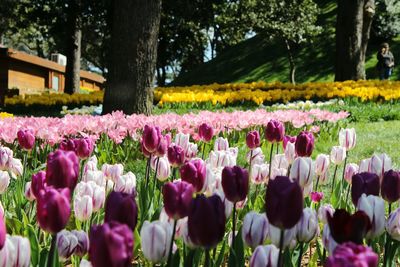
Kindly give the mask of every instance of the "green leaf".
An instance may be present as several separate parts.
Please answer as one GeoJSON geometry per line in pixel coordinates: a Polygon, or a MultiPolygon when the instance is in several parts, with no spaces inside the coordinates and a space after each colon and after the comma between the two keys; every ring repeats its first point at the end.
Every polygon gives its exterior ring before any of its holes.
{"type": "Polygon", "coordinates": [[[218,256],[216,262],[215,261],[215,266],[222,266],[222,262],[224,258],[225,255],[226,241],[224,241],[218,256]]]}
{"type": "Polygon", "coordinates": [[[40,248],[39,243],[35,230],[33,226],[29,224],[27,224],[24,233],[25,231],[24,236],[25,236],[29,239],[31,251],[31,262],[33,266],[37,266],[39,264],[40,254],[40,248]]]}

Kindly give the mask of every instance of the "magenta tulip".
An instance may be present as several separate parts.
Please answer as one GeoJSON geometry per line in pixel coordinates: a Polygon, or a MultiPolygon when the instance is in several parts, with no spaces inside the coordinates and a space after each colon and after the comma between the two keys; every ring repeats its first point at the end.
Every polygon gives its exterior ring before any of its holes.
{"type": "Polygon", "coordinates": [[[192,200],[192,201],[188,217],[188,231],[190,239],[193,244],[209,249],[214,247],[223,239],[225,231],[225,224],[226,220],[225,215],[225,208],[219,196],[215,195],[207,198],[202,193],[192,200]]]}
{"type": "Polygon", "coordinates": [[[94,149],[94,144],[92,140],[92,139],[85,137],[87,138],[75,139],[75,141],[76,151],[75,151],[79,158],[84,159],[89,158],[92,153],[94,149]]]}
{"type": "Polygon", "coordinates": [[[249,190],[249,175],[247,170],[242,168],[238,166],[234,166],[232,167],[225,167],[222,172],[222,182],[221,180],[223,190],[225,195],[228,200],[234,203],[245,200],[249,190]]]}
{"type": "Polygon", "coordinates": [[[136,226],[138,217],[138,210],[134,194],[130,194],[119,192],[113,191],[108,195],[105,206],[105,222],[110,222],[115,221],[124,224],[126,224],[133,232],[136,226]]]}
{"type": "Polygon", "coordinates": [[[33,147],[35,143],[35,136],[32,130],[20,130],[17,132],[17,136],[19,144],[23,149],[27,150],[31,150],[33,147]]]}
{"type": "Polygon", "coordinates": [[[301,217],[303,213],[303,195],[302,190],[300,186],[297,181],[291,181],[289,177],[283,176],[278,176],[274,179],[269,181],[266,194],[266,202],[265,200],[267,218],[271,224],[281,229],[287,229],[291,228],[297,224],[301,217]]]}
{"type": "Polygon", "coordinates": [[[7,232],[6,231],[6,227],[4,219],[4,215],[0,213],[0,250],[4,247],[6,240],[6,236],[7,232]]]}
{"type": "Polygon", "coordinates": [[[379,258],[377,254],[370,248],[362,245],[358,245],[351,242],[342,244],[336,247],[332,255],[327,258],[325,265],[325,267],[343,267],[354,266],[373,267],[377,267],[379,262],[379,258]]]}
{"type": "Polygon", "coordinates": [[[281,122],[271,119],[268,123],[265,130],[265,136],[268,141],[272,143],[279,142],[283,141],[283,138],[285,134],[285,130],[284,126],[281,122]]]}
{"type": "Polygon", "coordinates": [[[387,202],[391,203],[395,202],[400,199],[400,173],[396,171],[390,170],[384,174],[381,186],[381,192],[382,198],[386,200],[387,202]]]}
{"type": "Polygon", "coordinates": [[[360,173],[353,175],[352,180],[351,194],[354,205],[357,205],[359,199],[364,192],[368,197],[368,195],[372,195],[379,196],[380,190],[380,181],[378,176],[374,173],[362,172],[364,173],[360,173]]]}
{"type": "Polygon", "coordinates": [[[46,172],[42,171],[40,171],[37,173],[32,175],[31,186],[31,191],[32,193],[35,197],[36,199],[39,195],[39,192],[44,189],[45,189],[46,185],[46,172]]]}
{"type": "Polygon", "coordinates": [[[110,222],[102,225],[92,226],[90,233],[90,239],[89,258],[93,267],[127,267],[131,266],[131,262],[133,257],[134,239],[132,231],[127,225],[114,222],[110,222]]]}
{"type": "Polygon", "coordinates": [[[256,130],[255,130],[247,133],[246,138],[246,143],[249,149],[254,149],[260,146],[261,142],[260,141],[260,135],[258,131],[256,130]]]}
{"type": "Polygon", "coordinates": [[[285,151],[287,143],[293,143],[293,145],[296,141],[296,136],[293,136],[285,135],[283,139],[283,148],[285,151]]]}
{"type": "Polygon", "coordinates": [[[164,185],[162,191],[164,202],[164,207],[166,212],[170,218],[177,220],[186,217],[188,214],[194,191],[193,187],[191,184],[184,181],[176,181],[174,182],[169,182],[164,185]]]}
{"type": "Polygon", "coordinates": [[[154,127],[146,125],[145,124],[145,128],[144,128],[142,140],[143,140],[143,144],[146,150],[151,153],[155,152],[159,145],[160,140],[162,137],[160,129],[158,127],[154,127]]]}
{"type": "Polygon", "coordinates": [[[173,167],[177,167],[181,166],[184,162],[185,158],[185,152],[180,146],[176,145],[171,145],[168,149],[168,154],[167,152],[168,159],[170,163],[173,167]]]}
{"type": "Polygon", "coordinates": [[[198,133],[201,140],[205,142],[209,142],[213,138],[214,132],[213,127],[207,124],[208,123],[204,123],[199,126],[199,128],[198,133]]]}
{"type": "Polygon", "coordinates": [[[41,190],[37,199],[37,219],[40,227],[44,230],[50,233],[55,234],[64,229],[68,222],[70,215],[71,211],[70,204],[70,190],[67,188],[61,189],[57,189],[48,187],[43,190],[41,190]]]}
{"type": "Polygon", "coordinates": [[[79,160],[75,152],[71,151],[64,151],[59,149],[49,154],[47,159],[46,178],[46,182],[49,186],[53,186],[56,188],[69,188],[72,193],[76,185],[78,180],[79,170],[79,160]]]}
{"type": "Polygon", "coordinates": [[[314,147],[314,137],[312,133],[307,131],[303,131],[296,137],[295,148],[297,156],[304,157],[310,157],[313,151],[314,147]]]}
{"type": "Polygon", "coordinates": [[[203,190],[206,179],[206,166],[203,160],[199,159],[194,159],[190,161],[185,163],[180,169],[180,171],[181,179],[193,185],[195,191],[198,192],[202,192],[203,190]]]}

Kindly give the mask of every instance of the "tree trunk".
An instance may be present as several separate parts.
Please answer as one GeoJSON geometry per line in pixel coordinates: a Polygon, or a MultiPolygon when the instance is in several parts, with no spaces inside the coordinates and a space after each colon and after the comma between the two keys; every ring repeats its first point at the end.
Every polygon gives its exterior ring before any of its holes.
{"type": "Polygon", "coordinates": [[[289,79],[290,83],[295,84],[295,74],[296,68],[294,59],[293,54],[292,48],[288,40],[285,40],[285,42],[287,50],[288,58],[290,66],[290,68],[289,79]]]}
{"type": "Polygon", "coordinates": [[[375,0],[338,0],[338,5],[336,31],[336,53],[335,76],[335,81],[356,80],[365,79],[365,56],[370,35],[370,30],[374,13],[375,13],[375,0]]]}
{"type": "Polygon", "coordinates": [[[80,70],[81,66],[80,62],[81,58],[81,35],[82,37],[81,28],[81,0],[72,0],[68,2],[67,12],[67,24],[66,22],[67,32],[68,35],[67,40],[68,40],[66,53],[67,61],[65,76],[64,92],[70,94],[79,92],[80,88],[80,70]]]}
{"type": "Polygon", "coordinates": [[[121,0],[119,1],[114,1],[113,7],[112,36],[110,56],[110,65],[108,77],[109,82],[105,92],[103,113],[109,113],[116,110],[120,110],[127,114],[138,113],[151,114],[153,103],[153,81],[156,64],[158,35],[159,29],[161,10],[161,0],[121,0]]]}

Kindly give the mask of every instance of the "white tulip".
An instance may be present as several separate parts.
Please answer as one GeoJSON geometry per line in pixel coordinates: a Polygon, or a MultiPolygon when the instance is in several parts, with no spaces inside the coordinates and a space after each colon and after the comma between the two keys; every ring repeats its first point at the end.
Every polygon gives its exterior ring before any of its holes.
{"type": "Polygon", "coordinates": [[[268,220],[265,213],[260,214],[253,211],[248,212],[243,219],[242,234],[242,238],[244,242],[249,246],[253,248],[257,247],[258,245],[262,245],[267,237],[269,229],[269,225],[268,220]]]}
{"type": "Polygon", "coordinates": [[[300,220],[296,225],[296,236],[298,241],[307,243],[311,241],[317,234],[319,229],[318,225],[318,221],[316,211],[308,207],[303,210],[303,212],[302,216],[300,220]]]}
{"type": "Polygon", "coordinates": [[[345,148],[347,151],[351,150],[355,147],[356,143],[356,133],[354,128],[350,128],[344,129],[342,128],[339,132],[339,140],[340,146],[345,148]]]}
{"type": "Polygon", "coordinates": [[[153,263],[157,263],[162,262],[166,260],[169,254],[169,248],[172,236],[172,229],[169,223],[158,221],[151,222],[145,221],[140,232],[141,240],[141,246],[144,256],[153,263]]]}
{"type": "Polygon", "coordinates": [[[344,147],[338,146],[333,146],[331,152],[330,158],[333,164],[338,165],[339,165],[345,160],[346,156],[346,150],[344,147]]]}
{"type": "Polygon", "coordinates": [[[130,193],[134,192],[133,191],[136,187],[136,176],[131,172],[129,172],[125,174],[118,177],[115,181],[115,186],[114,190],[118,192],[130,193]]]}
{"type": "Polygon", "coordinates": [[[0,170],[0,194],[1,194],[5,193],[10,183],[10,177],[8,172],[0,170]]]}
{"type": "Polygon", "coordinates": [[[250,267],[266,267],[264,266],[273,267],[278,267],[279,250],[276,246],[272,245],[268,245],[264,246],[258,246],[254,251],[250,260],[250,267]]]}
{"type": "Polygon", "coordinates": [[[366,194],[362,194],[358,201],[357,209],[365,212],[368,216],[370,220],[372,228],[367,232],[367,238],[374,238],[380,236],[384,232],[385,220],[385,204],[383,199],[374,195],[370,195],[366,196],[366,194]]]}

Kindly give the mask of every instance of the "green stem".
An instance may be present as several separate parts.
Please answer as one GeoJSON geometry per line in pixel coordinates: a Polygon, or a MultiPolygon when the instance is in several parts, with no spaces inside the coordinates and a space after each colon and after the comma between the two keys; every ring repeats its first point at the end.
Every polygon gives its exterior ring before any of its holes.
{"type": "Polygon", "coordinates": [[[249,168],[249,175],[251,178],[251,170],[252,164],[253,150],[251,149],[250,153],[249,168]]]}
{"type": "Polygon", "coordinates": [[[338,165],[335,165],[334,173],[333,178],[331,190],[331,197],[332,195],[334,190],[335,182],[336,175],[338,167],[338,165]]]}
{"type": "Polygon", "coordinates": [[[53,267],[53,264],[55,260],[58,262],[58,259],[54,258],[59,256],[54,255],[56,254],[56,248],[57,234],[53,234],[55,235],[52,235],[52,239],[50,249],[47,260],[47,267],[53,267]]]}
{"type": "Polygon", "coordinates": [[[320,175],[318,175],[317,178],[315,189],[315,190],[313,191],[318,192],[318,188],[320,177],[320,175]]]}
{"type": "MultiPolygon", "coordinates": [[[[384,256],[383,267],[386,267],[387,265],[387,259],[389,252],[391,240],[391,238],[388,232],[386,234],[386,238],[385,247],[384,256]]],[[[391,207],[392,203],[389,203],[388,218],[390,215],[391,211],[391,207]]]]}
{"type": "Polygon", "coordinates": [[[204,161],[204,156],[205,152],[204,154],[206,146],[206,145],[205,141],[203,144],[202,153],[202,157],[201,157],[204,161]]]}
{"type": "Polygon", "coordinates": [[[279,248],[278,266],[279,267],[283,267],[283,258],[282,260],[283,252],[284,235],[284,229],[281,229],[280,235],[279,248]]]}
{"type": "Polygon", "coordinates": [[[205,252],[205,262],[204,267],[210,267],[210,254],[209,249],[206,249],[205,252]]]}
{"type": "Polygon", "coordinates": [[[177,220],[174,220],[174,222],[172,236],[169,249],[169,254],[167,264],[167,266],[171,266],[172,264],[171,259],[172,261],[172,255],[173,245],[175,234],[177,224],[177,220]]]}
{"type": "Polygon", "coordinates": [[[268,173],[270,180],[271,178],[272,162],[273,147],[273,143],[271,143],[270,157],[269,160],[269,175],[268,173]]]}
{"type": "Polygon", "coordinates": [[[232,226],[232,246],[231,244],[232,250],[234,250],[235,240],[235,236],[236,220],[236,202],[234,202],[233,209],[232,226]]]}
{"type": "Polygon", "coordinates": [[[301,264],[303,252],[304,246],[302,242],[299,243],[300,248],[298,261],[297,264],[298,267],[301,267],[301,264]]]}
{"type": "Polygon", "coordinates": [[[147,161],[145,175],[145,184],[146,186],[145,185],[146,192],[148,187],[149,174],[151,159],[151,157],[149,157],[147,161]]]}

